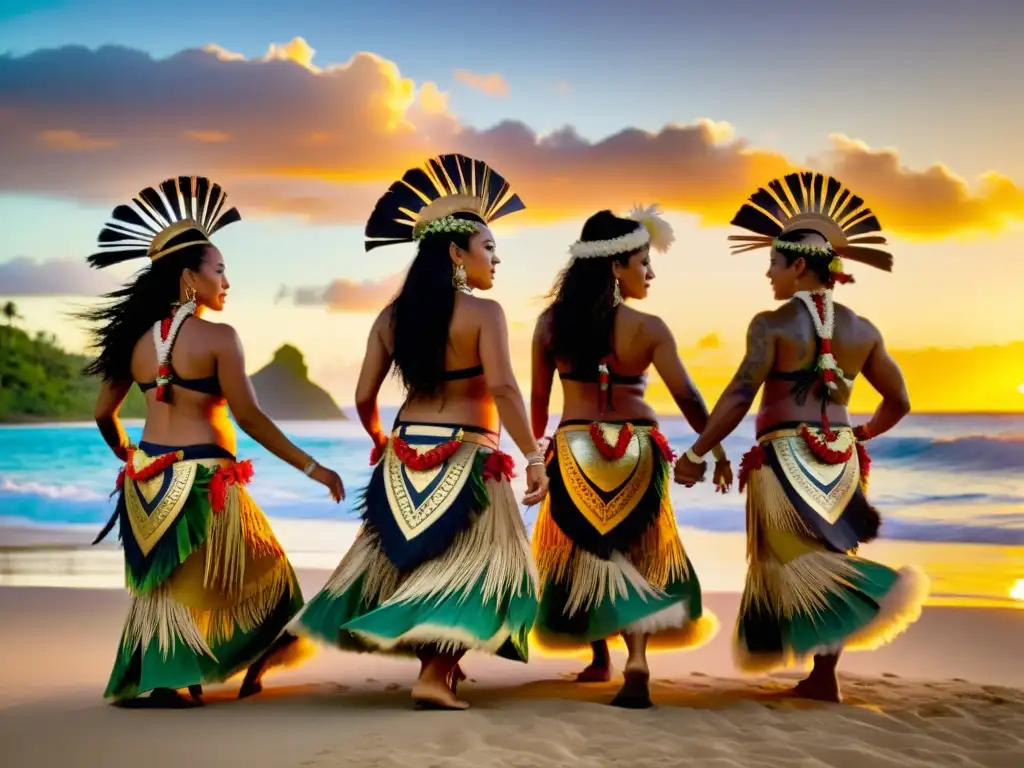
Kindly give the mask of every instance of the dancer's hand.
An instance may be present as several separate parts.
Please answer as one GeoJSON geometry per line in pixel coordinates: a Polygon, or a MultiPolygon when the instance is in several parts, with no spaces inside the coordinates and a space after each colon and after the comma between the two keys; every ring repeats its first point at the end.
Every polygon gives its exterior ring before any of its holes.
{"type": "Polygon", "coordinates": [[[339,502],[345,498],[345,492],[342,480],[338,474],[334,471],[321,465],[317,465],[311,476],[312,479],[324,485],[330,490],[331,496],[335,502],[339,502]]]}
{"type": "Polygon", "coordinates": [[[691,487],[699,482],[703,482],[707,466],[706,462],[696,463],[692,462],[684,453],[676,462],[674,469],[674,478],[675,482],[691,487]]]}
{"type": "Polygon", "coordinates": [[[730,490],[734,479],[731,464],[728,459],[723,459],[716,462],[714,467],[713,480],[716,492],[724,494],[730,490]]]}
{"type": "Polygon", "coordinates": [[[546,466],[542,464],[527,465],[526,473],[527,483],[526,492],[521,502],[527,506],[531,506],[542,501],[547,494],[549,482],[547,474],[546,466]]]}

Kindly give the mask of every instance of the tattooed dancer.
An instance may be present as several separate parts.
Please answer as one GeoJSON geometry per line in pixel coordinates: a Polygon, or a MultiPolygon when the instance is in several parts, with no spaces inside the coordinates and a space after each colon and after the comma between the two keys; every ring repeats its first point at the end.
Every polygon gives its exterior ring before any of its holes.
{"type": "Polygon", "coordinates": [[[794,689],[797,695],[831,701],[841,701],[836,668],[842,650],[871,649],[890,641],[917,619],[928,590],[927,576],[912,566],[897,571],[855,555],[859,544],[875,539],[882,520],[866,497],[869,463],[865,442],[893,428],[911,410],[904,379],[875,325],[832,299],[835,285],[853,281],[844,268],[843,258],[890,272],[893,256],[873,246],[886,244],[877,217],[836,179],[813,173],[793,173],[754,192],[732,223],[755,234],[731,236],[736,253],[769,247],[768,279],[781,308],[756,315],[748,328],[746,356],[695,444],[677,461],[675,480],[690,483],[704,474],[704,454],[733,431],[751,407],[758,391],[764,389],[756,421],[757,445],[742,459],[739,488],[746,489],[748,574],[736,628],[735,656],[743,671],[764,672],[813,663],[811,674],[794,689]],[[883,397],[872,419],[853,428],[847,408],[854,379],[861,374],[883,397]]]}

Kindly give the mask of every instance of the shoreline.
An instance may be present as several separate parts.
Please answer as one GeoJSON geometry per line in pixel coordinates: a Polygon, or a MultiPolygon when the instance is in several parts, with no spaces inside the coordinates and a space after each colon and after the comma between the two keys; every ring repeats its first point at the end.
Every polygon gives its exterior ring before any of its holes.
{"type": "MultiPolygon", "coordinates": [[[[931,591],[926,605],[1009,609],[1024,612],[1024,601],[1010,595],[1018,582],[1024,578],[1024,546],[880,539],[863,546],[859,555],[896,568],[910,564],[920,566],[931,578],[931,591]]],[[[123,590],[123,557],[114,532],[101,545],[90,545],[99,528],[95,525],[62,526],[28,525],[9,526],[0,522],[0,587],[36,587],[123,590]]],[[[330,573],[353,542],[359,526],[358,521],[271,518],[271,525],[296,570],[330,573]]],[[[706,593],[735,594],[742,592],[746,571],[745,534],[738,532],[712,532],[681,525],[677,528],[706,593]]]]}

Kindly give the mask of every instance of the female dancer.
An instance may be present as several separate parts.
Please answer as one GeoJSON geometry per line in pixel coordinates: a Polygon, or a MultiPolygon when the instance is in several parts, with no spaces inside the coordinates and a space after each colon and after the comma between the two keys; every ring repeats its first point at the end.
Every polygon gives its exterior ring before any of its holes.
{"type": "MultiPolygon", "coordinates": [[[[268,649],[304,602],[295,574],[264,516],[244,488],[253,474],[250,462],[235,460],[236,435],[227,415],[228,406],[240,427],[275,455],[329,488],[336,502],[345,494],[338,474],[321,466],[288,440],[258,406],[245,366],[241,344],[234,328],[200,319],[203,310],[222,311],[229,288],[222,253],[208,240],[216,230],[241,218],[235,207],[222,213],[226,195],[206,178],[180,177],[141,191],[131,204],[118,206],[99,236],[99,251],[88,259],[97,269],[146,255],[151,264],[128,285],[106,296],[111,302],[82,316],[91,323],[99,356],[85,371],[104,379],[96,406],[96,422],[105,441],[125,465],[118,478],[119,497],[115,513],[94,543],[101,541],[117,522],[125,553],[126,579],[133,599],[105,696],[124,706],[193,706],[201,703],[202,683],[223,681],[241,671],[268,649]],[[147,414],[140,444],[131,446],[118,419],[117,412],[134,381],[147,395],[147,414]],[[176,692],[188,687],[192,701],[176,692]]],[[[299,647],[284,637],[267,666],[295,660],[299,647]]],[[[263,664],[247,676],[239,697],[259,691],[263,664]]]]}
{"type": "MultiPolygon", "coordinates": [[[[710,639],[716,628],[713,616],[703,614],[699,581],[680,542],[670,497],[671,449],[658,429],[653,409],[644,401],[645,371],[653,364],[693,429],[700,433],[708,416],[703,400],[681,363],[673,336],[663,320],[625,306],[624,299],[645,299],[652,279],[650,248],[665,252],[675,236],[653,206],[621,219],[605,209],[589,217],[552,292],[553,300],[537,321],[533,345],[532,423],[535,436],[542,436],[547,428],[552,381],[557,369],[564,392],[563,415],[547,453],[551,492],[540,511],[532,538],[540,576],[541,602],[537,631],[538,643],[551,648],[577,648],[592,643],[593,662],[577,679],[584,681],[610,680],[610,662],[605,638],[621,632],[628,651],[624,684],[612,704],[632,708],[651,707],[646,649],[649,637],[661,648],[687,648],[710,639]]],[[[714,478],[723,492],[731,482],[731,467],[719,446],[714,478]]]]}
{"type": "Polygon", "coordinates": [[[499,305],[471,294],[492,287],[498,260],[488,222],[525,207],[500,176],[483,163],[457,154],[430,159],[425,169],[410,169],[379,201],[368,222],[366,249],[415,239],[420,245],[400,293],[379,316],[371,331],[356,393],[358,414],[373,443],[371,462],[375,467],[363,501],[361,532],[323,590],[309,602],[296,621],[296,629],[346,649],[416,655],[423,665],[411,694],[418,707],[465,709],[470,705],[456,697],[460,657],[471,648],[526,662],[528,635],[536,615],[536,576],[523,523],[510,486],[512,459],[497,449],[501,422],[527,459],[525,505],[541,501],[547,489],[543,455],[530,431],[523,400],[512,372],[505,317],[499,305]],[[408,394],[389,435],[382,430],[377,405],[378,390],[393,365],[408,394]]]}

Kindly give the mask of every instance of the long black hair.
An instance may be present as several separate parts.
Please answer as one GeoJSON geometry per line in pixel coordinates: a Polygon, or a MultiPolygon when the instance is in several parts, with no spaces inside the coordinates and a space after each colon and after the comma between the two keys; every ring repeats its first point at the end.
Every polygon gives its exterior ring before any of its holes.
{"type": "MultiPolygon", "coordinates": [[[[554,286],[548,296],[552,300],[545,312],[550,318],[551,352],[556,359],[567,361],[574,371],[593,371],[612,350],[612,335],[617,308],[614,302],[615,279],[612,269],[613,261],[625,266],[638,249],[610,257],[576,258],[558,275],[554,286]]],[[[602,210],[590,217],[583,226],[580,239],[589,242],[613,239],[634,233],[641,224],[635,220],[618,217],[609,210],[602,210]]]]}
{"type": "MultiPolygon", "coordinates": [[[[450,243],[467,250],[474,233],[442,233],[429,234],[420,241],[417,253],[399,293],[391,303],[392,313],[391,321],[394,339],[393,359],[395,370],[410,397],[432,397],[438,395],[442,388],[446,366],[446,354],[449,341],[449,329],[454,311],[455,293],[452,277],[454,266],[450,256],[450,243]]],[[[485,225],[482,217],[469,213],[457,213],[455,218],[485,225]]]]}
{"type": "MultiPolygon", "coordinates": [[[[99,350],[99,355],[84,368],[84,374],[99,376],[106,381],[127,381],[132,379],[131,362],[134,349],[140,338],[151,330],[154,324],[170,314],[172,306],[179,301],[181,275],[185,269],[199,271],[208,246],[206,243],[195,243],[161,257],[139,272],[131,281],[122,287],[103,296],[108,301],[101,306],[78,313],[77,317],[92,325],[90,332],[93,347],[99,350]]],[[[170,240],[165,247],[172,247],[179,240],[184,242],[195,239],[194,232],[185,231],[170,240]]]]}

